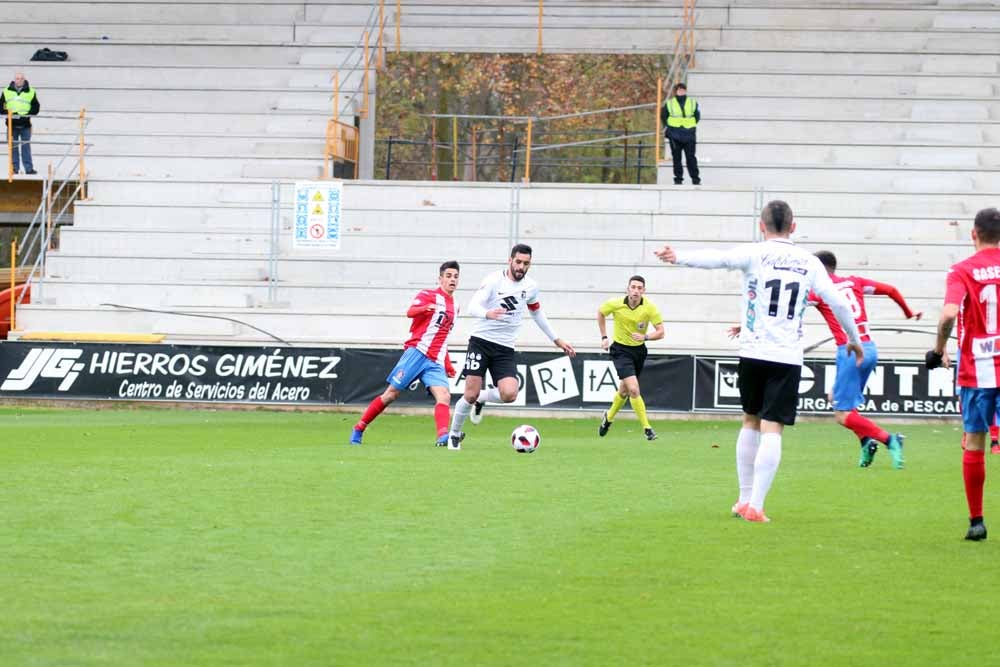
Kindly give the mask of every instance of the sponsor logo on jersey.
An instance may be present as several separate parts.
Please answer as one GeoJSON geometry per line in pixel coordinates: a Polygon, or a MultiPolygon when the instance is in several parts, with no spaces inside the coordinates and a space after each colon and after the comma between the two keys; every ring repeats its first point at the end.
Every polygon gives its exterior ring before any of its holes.
{"type": "Polygon", "coordinates": [[[1000,336],[994,336],[989,338],[975,338],[971,341],[972,345],[973,356],[977,359],[994,357],[1000,355],[1000,336]]]}

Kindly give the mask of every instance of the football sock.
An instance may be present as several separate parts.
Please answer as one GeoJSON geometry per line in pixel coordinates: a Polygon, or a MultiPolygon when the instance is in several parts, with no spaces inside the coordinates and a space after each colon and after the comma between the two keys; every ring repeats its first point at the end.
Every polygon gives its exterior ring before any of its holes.
{"type": "Polygon", "coordinates": [[[458,436],[461,432],[465,422],[471,410],[472,406],[462,395],[456,402],[450,430],[452,435],[458,436]]]}
{"type": "Polygon", "coordinates": [[[873,422],[860,414],[857,410],[849,412],[845,422],[844,426],[852,431],[862,440],[867,437],[872,438],[886,445],[890,437],[889,433],[879,427],[873,422]]]}
{"type": "Polygon", "coordinates": [[[752,508],[763,510],[765,500],[773,481],[780,463],[781,455],[781,445],[782,435],[775,433],[762,433],[760,439],[760,443],[754,465],[752,490],[749,503],[752,508]]]}
{"type": "Polygon", "coordinates": [[[368,425],[384,410],[386,406],[381,397],[382,396],[378,396],[372,400],[364,412],[360,420],[355,426],[354,428],[363,432],[368,425]]]}
{"type": "Polygon", "coordinates": [[[496,403],[501,403],[502,401],[499,389],[495,387],[485,389],[481,390],[477,402],[496,403]]]}
{"type": "Polygon", "coordinates": [[[963,473],[965,489],[970,517],[982,517],[983,493],[986,472],[985,465],[984,451],[977,451],[965,450],[963,454],[963,473]]]}
{"type": "Polygon", "coordinates": [[[739,504],[748,503],[750,499],[754,477],[754,465],[760,442],[760,432],[752,429],[742,428],[739,433],[736,445],[736,459],[739,489],[739,504]]]}
{"type": "Polygon", "coordinates": [[[636,414],[643,428],[646,429],[651,428],[646,412],[646,407],[644,401],[641,396],[638,396],[630,398],[631,407],[636,414]]]}
{"type": "Polygon", "coordinates": [[[449,432],[449,405],[445,403],[436,403],[434,410],[434,416],[437,434],[439,437],[449,432]]]}
{"type": "Polygon", "coordinates": [[[619,394],[615,394],[611,406],[607,412],[607,418],[609,422],[614,420],[614,418],[618,412],[624,405],[627,399],[619,394]]]}
{"type": "Polygon", "coordinates": [[[991,442],[1000,439],[1000,428],[996,425],[990,425],[989,428],[989,433],[991,442]]]}

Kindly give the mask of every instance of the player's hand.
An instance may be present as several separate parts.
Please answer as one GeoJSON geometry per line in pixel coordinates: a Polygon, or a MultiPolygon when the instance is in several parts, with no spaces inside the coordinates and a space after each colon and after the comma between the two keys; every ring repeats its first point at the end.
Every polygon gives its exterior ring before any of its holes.
{"type": "Polygon", "coordinates": [[[556,339],[554,342],[565,354],[571,358],[575,357],[576,353],[575,349],[568,343],[560,339],[556,339]]]}
{"type": "Polygon", "coordinates": [[[604,337],[601,342],[601,347],[604,351],[609,349],[610,341],[607,337],[604,337]]]}
{"type": "Polygon", "coordinates": [[[630,334],[633,341],[640,342],[644,342],[645,340],[645,335],[637,332],[634,332],[630,334]]]}
{"type": "Polygon", "coordinates": [[[939,353],[932,349],[925,354],[925,364],[928,370],[932,370],[940,367],[951,368],[951,363],[950,358],[946,350],[941,353],[939,353]]]}
{"type": "Polygon", "coordinates": [[[437,310],[437,305],[433,303],[430,303],[425,306],[424,310],[428,313],[433,313],[437,310]]]}
{"type": "Polygon", "coordinates": [[[486,319],[494,320],[498,320],[506,317],[508,311],[502,307],[497,307],[488,311],[487,311],[485,315],[486,319]]]}
{"type": "Polygon", "coordinates": [[[848,343],[847,346],[848,351],[853,353],[855,357],[856,366],[860,367],[862,365],[864,358],[864,352],[862,347],[860,344],[852,343],[848,343]]]}
{"type": "Polygon", "coordinates": [[[922,319],[923,313],[924,312],[920,311],[915,313],[910,318],[918,321],[922,319]]]}
{"type": "Polygon", "coordinates": [[[654,253],[662,262],[671,264],[676,263],[677,257],[673,248],[668,245],[666,245],[659,250],[654,251],[654,253]]]}
{"type": "Polygon", "coordinates": [[[735,339],[739,337],[741,333],[741,326],[734,326],[727,329],[727,336],[731,339],[735,339]]]}

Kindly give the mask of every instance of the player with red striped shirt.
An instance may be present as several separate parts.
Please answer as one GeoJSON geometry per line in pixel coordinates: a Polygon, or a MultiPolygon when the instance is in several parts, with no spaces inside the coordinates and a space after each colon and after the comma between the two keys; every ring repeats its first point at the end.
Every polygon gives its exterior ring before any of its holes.
{"type": "Polygon", "coordinates": [[[985,481],[985,456],[986,435],[1000,404],[1000,317],[998,313],[1000,282],[1000,212],[994,207],[977,212],[971,237],[977,253],[951,267],[948,274],[945,301],[939,322],[935,347],[926,353],[926,364],[929,369],[952,366],[946,346],[956,321],[960,321],[958,383],[965,437],[963,456],[963,476],[970,521],[966,539],[976,541],[987,539],[987,532],[983,517],[983,493],[985,481]]]}
{"type": "Polygon", "coordinates": [[[421,381],[433,395],[436,402],[434,413],[439,446],[446,446],[448,442],[450,391],[448,379],[456,374],[448,355],[447,340],[458,314],[453,295],[458,286],[459,264],[453,260],[442,264],[439,270],[439,285],[437,289],[423,290],[417,294],[406,313],[413,321],[410,328],[410,336],[404,344],[404,352],[397,364],[387,378],[388,388],[370,403],[352,432],[350,444],[360,445],[366,428],[387,406],[398,398],[401,392],[417,380],[421,381]]]}
{"type": "Polygon", "coordinates": [[[864,299],[866,295],[886,295],[898,304],[907,319],[920,319],[923,313],[911,311],[902,295],[894,286],[854,275],[843,277],[835,274],[837,263],[835,255],[827,250],[814,253],[826,269],[835,287],[848,303],[858,328],[864,352],[864,360],[860,366],[856,364],[853,355],[847,348],[848,338],[830,308],[820,297],[811,294],[810,299],[824,318],[837,344],[836,375],[833,390],[833,405],[837,422],[855,433],[861,441],[859,467],[870,467],[879,443],[885,444],[891,455],[894,468],[901,469],[903,465],[903,435],[889,433],[858,412],[857,407],[864,404],[863,390],[878,361],[877,347],[868,334],[868,318],[864,299]]]}

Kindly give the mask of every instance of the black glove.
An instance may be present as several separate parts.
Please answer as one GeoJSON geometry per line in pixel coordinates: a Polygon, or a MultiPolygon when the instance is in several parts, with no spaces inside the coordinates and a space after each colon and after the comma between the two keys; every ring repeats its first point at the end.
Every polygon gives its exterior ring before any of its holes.
{"type": "Polygon", "coordinates": [[[942,366],[943,358],[943,354],[937,352],[933,350],[929,350],[925,355],[925,364],[927,369],[932,370],[942,366]]]}

